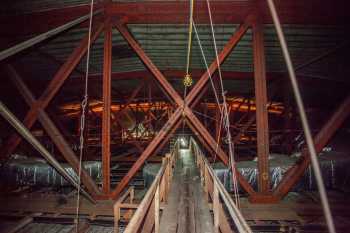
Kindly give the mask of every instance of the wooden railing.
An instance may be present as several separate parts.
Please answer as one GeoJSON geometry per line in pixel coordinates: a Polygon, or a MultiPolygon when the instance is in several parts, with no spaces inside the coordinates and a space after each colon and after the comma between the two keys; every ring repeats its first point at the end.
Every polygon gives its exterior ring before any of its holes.
{"type": "Polygon", "coordinates": [[[160,207],[162,204],[167,202],[167,198],[170,188],[170,184],[177,155],[177,145],[176,143],[175,148],[171,154],[168,154],[163,158],[161,167],[156,176],[152,184],[148,190],[140,204],[134,204],[134,190],[132,186],[122,195],[114,205],[114,221],[115,223],[114,232],[119,233],[119,222],[121,218],[121,210],[126,211],[126,213],[122,216],[125,218],[131,218],[123,233],[137,233],[135,232],[150,233],[154,229],[155,233],[159,233],[159,219],[160,207]]]}
{"type": "Polygon", "coordinates": [[[252,232],[250,228],[243,217],[240,211],[223,185],[214,172],[205,156],[196,143],[193,139],[191,139],[190,148],[192,152],[195,157],[197,166],[198,166],[200,172],[202,184],[208,201],[212,201],[213,210],[214,216],[214,228],[215,232],[230,233],[234,232],[245,233],[250,233],[252,232]],[[231,220],[234,224],[236,229],[232,229],[229,220],[231,220]]]}

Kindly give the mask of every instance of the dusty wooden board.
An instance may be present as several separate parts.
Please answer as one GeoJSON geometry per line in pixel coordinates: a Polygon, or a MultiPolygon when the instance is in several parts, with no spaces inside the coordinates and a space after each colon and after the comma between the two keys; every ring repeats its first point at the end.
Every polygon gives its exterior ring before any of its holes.
{"type": "MultiPolygon", "coordinates": [[[[35,196],[31,196],[13,197],[0,198],[0,212],[7,212],[11,211],[26,212],[52,213],[71,214],[76,214],[76,198],[71,198],[63,202],[58,196],[49,195],[35,196]]],[[[113,210],[112,201],[99,201],[95,206],[84,199],[83,199],[81,203],[80,210],[80,214],[86,215],[97,216],[113,216],[113,210]]]]}
{"type": "Polygon", "coordinates": [[[198,170],[194,163],[193,158],[187,151],[184,150],[180,152],[180,156],[176,164],[169,197],[168,203],[165,207],[161,217],[160,230],[161,233],[189,232],[198,233],[213,233],[213,224],[209,206],[206,201],[201,185],[198,170]]]}

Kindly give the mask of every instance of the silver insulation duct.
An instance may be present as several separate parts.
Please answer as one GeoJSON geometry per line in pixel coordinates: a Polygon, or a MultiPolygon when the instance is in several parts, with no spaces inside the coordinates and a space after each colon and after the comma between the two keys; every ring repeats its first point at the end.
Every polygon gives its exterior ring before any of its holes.
{"type": "MultiPolygon", "coordinates": [[[[350,158],[348,154],[340,152],[330,151],[332,152],[323,152],[319,157],[321,172],[324,178],[326,188],[338,190],[344,192],[350,192],[350,170],[348,169],[350,166],[350,158]]],[[[281,154],[271,154],[269,158],[270,168],[271,189],[273,189],[277,186],[288,169],[295,164],[298,159],[298,156],[289,156],[281,154]]],[[[258,174],[257,161],[242,161],[237,163],[237,169],[253,188],[257,190],[258,180],[258,174]]],[[[295,186],[292,191],[296,192],[317,190],[317,187],[315,177],[313,170],[309,167],[303,176],[295,186]]],[[[231,192],[233,191],[233,185],[232,181],[231,170],[222,163],[216,163],[212,165],[214,171],[227,190],[231,192]]],[[[143,174],[145,181],[145,185],[149,186],[152,182],[160,166],[159,164],[146,164],[143,169],[143,174]]],[[[245,191],[239,187],[240,193],[245,191]]]]}
{"type": "MultiPolygon", "coordinates": [[[[11,112],[0,100],[0,114],[16,129],[18,133],[32,145],[48,162],[50,165],[56,169],[58,173],[59,173],[70,183],[76,188],[78,189],[79,185],[76,179],[73,178],[47,150],[31,133],[11,112]]],[[[81,189],[82,194],[89,200],[94,203],[95,203],[94,199],[83,189],[81,189]]]]}

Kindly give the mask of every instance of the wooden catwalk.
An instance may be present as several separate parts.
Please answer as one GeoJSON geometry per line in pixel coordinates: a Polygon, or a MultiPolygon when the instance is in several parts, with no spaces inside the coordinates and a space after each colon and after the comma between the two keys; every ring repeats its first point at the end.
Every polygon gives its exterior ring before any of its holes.
{"type": "Polygon", "coordinates": [[[160,224],[160,233],[183,233],[187,232],[196,233],[213,233],[213,222],[208,204],[205,197],[205,194],[201,185],[199,173],[198,169],[194,161],[194,157],[189,150],[180,150],[179,157],[176,163],[174,173],[173,179],[169,195],[168,203],[164,209],[160,224]]]}

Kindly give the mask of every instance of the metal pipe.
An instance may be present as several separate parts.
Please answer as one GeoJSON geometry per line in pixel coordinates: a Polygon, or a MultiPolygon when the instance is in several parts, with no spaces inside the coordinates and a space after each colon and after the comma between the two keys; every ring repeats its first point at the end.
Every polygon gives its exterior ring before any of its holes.
{"type": "Polygon", "coordinates": [[[276,30],[280,43],[288,71],[294,93],[300,116],[308,148],[310,156],[312,167],[315,173],[316,181],[320,195],[323,209],[327,224],[328,229],[330,233],[334,233],[336,232],[328,201],[320,168],[318,161],[314,144],[312,137],[303,102],[301,96],[295,73],[294,69],[289,52],[287,46],[286,40],[284,35],[282,29],[273,0],[267,0],[268,4],[272,17],[276,30]]]}
{"type": "MultiPolygon", "coordinates": [[[[11,112],[3,103],[4,102],[0,101],[0,115],[2,115],[17,131],[20,135],[24,138],[43,156],[49,163],[52,166],[69,182],[76,188],[78,189],[79,185],[75,179],[70,175],[46,149],[31,133],[11,112]]],[[[84,190],[81,190],[82,194],[86,196],[88,200],[95,204],[96,203],[94,199],[84,190]]]]}
{"type": "MultiPolygon", "coordinates": [[[[90,18],[90,13],[79,18],[69,22],[63,25],[41,34],[37,36],[20,43],[0,52],[0,61],[1,61],[24,50],[37,44],[45,40],[62,32],[72,27],[77,25],[86,20],[90,18]]],[[[99,14],[103,10],[101,9],[96,11],[95,11],[93,15],[99,14]]]]}

